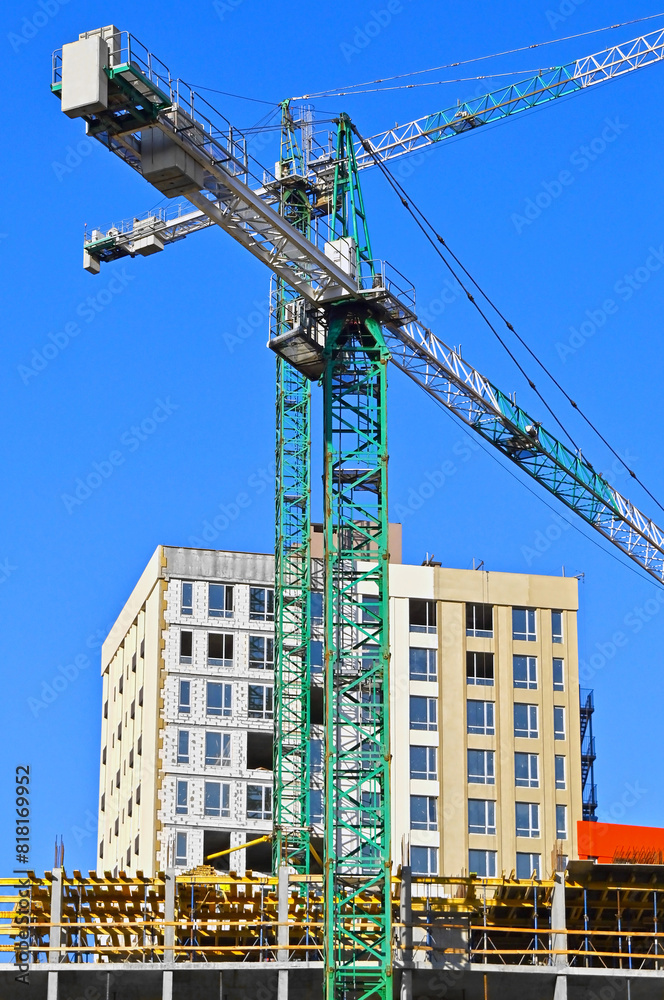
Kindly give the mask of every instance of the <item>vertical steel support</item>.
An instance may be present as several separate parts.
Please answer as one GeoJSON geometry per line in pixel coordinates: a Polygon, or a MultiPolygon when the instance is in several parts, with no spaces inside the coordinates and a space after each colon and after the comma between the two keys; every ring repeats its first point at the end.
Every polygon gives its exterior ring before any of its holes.
{"type": "Polygon", "coordinates": [[[380,327],[361,303],[335,306],[329,312],[324,381],[325,595],[325,962],[326,1000],[385,1000],[392,997],[389,700],[387,458],[386,423],[386,368],[388,354],[380,327]]]}
{"type": "MultiPolygon", "coordinates": [[[[310,391],[307,379],[278,355],[277,360],[276,443],[275,632],[275,701],[274,806],[273,864],[276,873],[284,863],[303,873],[309,872],[310,680],[309,674],[311,561],[310,556],[310,391]]],[[[287,103],[283,106],[281,163],[282,177],[302,174],[301,154],[294,135],[294,126],[287,103]]],[[[296,185],[281,190],[281,213],[306,234],[310,225],[310,206],[305,192],[296,185]]],[[[276,332],[282,332],[287,308],[294,294],[279,280],[275,310],[276,332]]]]}

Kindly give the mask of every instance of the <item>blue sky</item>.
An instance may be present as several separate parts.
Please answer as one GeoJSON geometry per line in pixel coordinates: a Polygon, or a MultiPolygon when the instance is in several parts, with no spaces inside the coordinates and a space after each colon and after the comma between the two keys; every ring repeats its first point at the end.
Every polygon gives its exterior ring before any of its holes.
{"type": "MultiPolygon", "coordinates": [[[[265,347],[268,274],[221,231],[199,233],[154,257],[110,265],[96,279],[81,270],[83,224],[101,228],[149,210],[160,197],[138,176],[84,136],[82,123],[66,119],[49,90],[51,52],[83,31],[111,22],[134,33],[178,75],[192,83],[269,102],[546,41],[557,44],[433,74],[433,79],[487,76],[439,86],[322,100],[315,107],[327,117],[347,110],[365,135],[480,94],[516,74],[564,62],[661,25],[661,20],[565,41],[562,37],[657,12],[647,0],[508,0],[452,2],[440,0],[343,0],[291,18],[262,0],[178,4],[24,0],[1,9],[5,80],[5,195],[0,232],[4,294],[1,384],[5,429],[0,446],[5,476],[0,534],[0,608],[4,641],[0,796],[7,818],[0,830],[2,872],[14,867],[12,806],[14,766],[32,767],[33,867],[51,867],[55,835],[64,835],[68,867],[94,867],[100,715],[99,644],[157,543],[193,545],[222,506],[247,491],[252,501],[212,542],[219,547],[269,551],[273,544],[272,487],[265,488],[273,458],[274,358],[265,347]],[[97,469],[102,482],[78,503],[70,501],[77,484],[97,469]]],[[[398,168],[399,179],[539,356],[659,499],[664,497],[656,374],[663,362],[664,246],[661,173],[661,100],[664,66],[656,66],[454,141],[398,168]]],[[[663,592],[516,470],[472,443],[462,428],[395,370],[390,373],[390,495],[393,517],[404,521],[405,560],[419,562],[431,552],[446,565],[469,568],[474,558],[493,571],[582,574],[579,646],[586,685],[595,688],[600,817],[638,824],[664,825],[661,736],[663,592]],[[424,503],[419,491],[447,461],[454,470],[424,503]]],[[[363,180],[375,254],[387,258],[416,284],[419,309],[440,337],[462,347],[468,360],[549,427],[541,406],[488,330],[479,323],[380,176],[366,170],[363,180]]],[[[534,375],[593,463],[655,519],[663,516],[537,371],[534,375]]],[[[208,95],[239,128],[252,126],[269,108],[265,103],[208,95]]],[[[315,389],[314,477],[320,474],[320,394],[315,389]]]]}

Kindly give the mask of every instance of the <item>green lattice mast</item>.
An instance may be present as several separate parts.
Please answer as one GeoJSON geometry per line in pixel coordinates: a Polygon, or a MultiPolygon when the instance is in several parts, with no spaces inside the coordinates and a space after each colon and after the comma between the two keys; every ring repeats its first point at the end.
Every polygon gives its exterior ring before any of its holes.
{"type": "MultiPolygon", "coordinates": [[[[387,455],[386,420],[386,365],[389,357],[380,327],[363,301],[338,303],[327,310],[324,386],[325,590],[325,994],[327,1000],[386,1000],[392,997],[389,693],[387,455]]],[[[347,240],[340,250],[351,253],[350,267],[373,277],[373,262],[348,117],[339,120],[331,231],[347,240]]]]}
{"type": "MultiPolygon", "coordinates": [[[[273,860],[276,872],[280,864],[287,864],[303,874],[309,871],[310,685],[309,668],[311,564],[310,551],[310,391],[308,379],[277,354],[276,448],[275,629],[275,728],[273,860]]],[[[311,211],[304,181],[304,164],[288,102],[282,104],[281,181],[281,214],[304,234],[310,235],[311,211]]],[[[294,292],[279,278],[276,284],[275,322],[277,335],[283,331],[287,314],[294,301],[294,292]]]]}

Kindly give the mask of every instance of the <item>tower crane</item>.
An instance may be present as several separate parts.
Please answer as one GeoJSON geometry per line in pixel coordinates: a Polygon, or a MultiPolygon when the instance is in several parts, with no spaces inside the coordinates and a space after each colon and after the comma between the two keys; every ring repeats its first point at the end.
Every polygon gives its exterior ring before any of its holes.
{"type": "Polygon", "coordinates": [[[246,137],[129,34],[109,26],[85,33],[54,55],[52,89],[67,117],[85,119],[87,131],[169,198],[184,197],[192,208],[156,211],[110,230],[85,234],[84,267],[97,274],[102,264],[125,256],[148,256],[191,233],[216,224],[273,271],[269,345],[277,356],[277,470],[275,622],[276,646],[275,862],[308,871],[310,834],[308,792],[310,588],[310,381],[322,380],[324,413],[325,723],[325,994],[328,1000],[385,1000],[392,995],[389,699],[386,369],[389,360],[660,582],[664,582],[664,531],[599,475],[583,457],[560,442],[417,319],[413,287],[393,267],[373,256],[360,182],[361,170],[664,59],[664,32],[660,30],[366,140],[359,138],[348,116],[340,114],[332,137],[320,142],[309,117],[294,118],[289,101],[282,104],[281,155],[274,171],[264,170],[249,154],[246,137]]]}

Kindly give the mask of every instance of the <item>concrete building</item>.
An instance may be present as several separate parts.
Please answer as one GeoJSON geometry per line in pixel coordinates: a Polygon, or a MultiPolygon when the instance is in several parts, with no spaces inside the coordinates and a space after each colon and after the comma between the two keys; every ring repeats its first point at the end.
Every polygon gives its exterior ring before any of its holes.
{"type": "MultiPolygon", "coordinates": [[[[411,863],[414,873],[498,875],[514,871],[521,877],[548,874],[577,855],[576,822],[583,818],[581,745],[576,633],[577,579],[448,569],[436,565],[402,565],[399,526],[392,526],[390,570],[393,851],[395,863],[411,863]]],[[[243,844],[271,831],[273,710],[273,555],[158,547],[107,638],[102,651],[103,701],[98,870],[153,873],[171,866],[183,870],[202,864],[210,854],[243,844]]],[[[313,597],[312,696],[313,738],[312,815],[317,825],[322,817],[321,755],[322,747],[322,598],[313,597]]],[[[271,845],[263,843],[215,861],[223,869],[269,871],[271,845]]],[[[314,586],[320,586],[320,561],[314,558],[314,586]]],[[[313,557],[320,555],[320,535],[314,534],[313,557]]]]}

